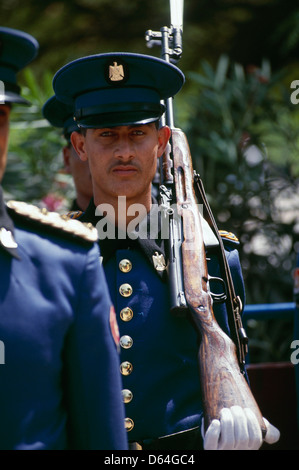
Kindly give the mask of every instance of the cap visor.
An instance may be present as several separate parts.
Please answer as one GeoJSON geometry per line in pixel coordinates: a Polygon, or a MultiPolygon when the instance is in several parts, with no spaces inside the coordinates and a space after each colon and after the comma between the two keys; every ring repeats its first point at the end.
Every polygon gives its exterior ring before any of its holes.
{"type": "Polygon", "coordinates": [[[153,115],[151,114],[150,116],[145,114],[141,115],[133,112],[128,112],[124,113],[111,113],[90,116],[82,119],[77,123],[78,127],[87,128],[93,128],[114,127],[119,126],[138,125],[142,125],[151,123],[156,121],[160,119],[161,114],[153,115]]]}
{"type": "Polygon", "coordinates": [[[4,95],[0,95],[0,104],[2,100],[4,103],[14,103],[26,105],[31,105],[31,103],[29,101],[17,94],[12,92],[5,92],[5,94],[4,95]]]}

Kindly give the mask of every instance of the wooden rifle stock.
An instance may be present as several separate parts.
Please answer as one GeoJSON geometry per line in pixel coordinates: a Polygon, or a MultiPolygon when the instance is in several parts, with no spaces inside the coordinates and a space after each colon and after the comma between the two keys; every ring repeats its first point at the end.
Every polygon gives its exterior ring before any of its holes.
{"type": "Polygon", "coordinates": [[[213,419],[219,419],[221,409],[238,405],[244,408],[250,408],[256,416],[260,424],[263,435],[267,432],[261,413],[244,376],[240,371],[235,344],[223,331],[219,326],[213,313],[212,298],[209,290],[208,273],[204,242],[199,210],[194,191],[193,181],[194,177],[192,162],[188,143],[185,134],[179,129],[172,129],[172,138],[173,168],[178,216],[181,217],[183,229],[182,255],[184,286],[186,299],[192,319],[200,337],[200,344],[198,359],[204,409],[205,425],[206,430],[213,419]]]}

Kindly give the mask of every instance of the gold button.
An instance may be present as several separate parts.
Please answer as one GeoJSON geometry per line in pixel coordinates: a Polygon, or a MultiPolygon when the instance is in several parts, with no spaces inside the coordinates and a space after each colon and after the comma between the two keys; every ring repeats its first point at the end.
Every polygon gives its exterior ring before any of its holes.
{"type": "Polygon", "coordinates": [[[120,370],[121,374],[127,376],[131,374],[133,369],[133,367],[131,363],[127,361],[123,361],[120,366],[120,370]]]}
{"type": "Polygon", "coordinates": [[[127,307],[124,307],[120,312],[120,318],[125,322],[126,322],[130,321],[133,317],[133,312],[131,308],[127,307]]]}
{"type": "Polygon", "coordinates": [[[132,295],[133,290],[131,285],[126,283],[120,286],[119,289],[120,294],[124,297],[128,297],[132,295]]]}
{"type": "Polygon", "coordinates": [[[129,432],[133,429],[134,425],[134,421],[130,418],[125,418],[125,428],[127,432],[129,432]]]}
{"type": "Polygon", "coordinates": [[[128,389],[123,389],[122,392],[123,402],[126,404],[131,402],[133,398],[133,393],[128,389]]]}
{"type": "Polygon", "coordinates": [[[125,335],[120,338],[120,344],[122,348],[127,349],[131,348],[133,344],[133,341],[131,337],[127,335],[125,335]]]}
{"type": "Polygon", "coordinates": [[[131,261],[127,259],[124,259],[119,262],[119,268],[121,272],[126,273],[130,272],[132,268],[132,263],[131,261]]]}

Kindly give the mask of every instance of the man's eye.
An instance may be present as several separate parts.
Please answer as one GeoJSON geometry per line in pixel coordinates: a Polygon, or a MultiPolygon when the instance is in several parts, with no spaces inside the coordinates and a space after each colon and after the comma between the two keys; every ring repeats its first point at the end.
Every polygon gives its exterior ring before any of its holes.
{"type": "Polygon", "coordinates": [[[144,132],[141,130],[135,130],[131,133],[133,133],[133,135],[138,135],[139,136],[144,135],[144,132]]]}
{"type": "Polygon", "coordinates": [[[110,131],[105,131],[99,134],[101,135],[99,136],[104,137],[109,137],[113,135],[114,134],[110,131]]]}

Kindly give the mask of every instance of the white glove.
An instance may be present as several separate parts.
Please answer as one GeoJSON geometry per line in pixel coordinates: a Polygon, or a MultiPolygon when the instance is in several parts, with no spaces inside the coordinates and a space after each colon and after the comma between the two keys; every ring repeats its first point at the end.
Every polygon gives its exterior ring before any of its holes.
{"type": "Polygon", "coordinates": [[[269,421],[265,418],[263,416],[264,423],[266,424],[267,430],[266,435],[264,439],[265,442],[269,444],[273,444],[277,442],[280,438],[280,432],[276,427],[269,423],[269,421]]]}
{"type": "MultiPolygon", "coordinates": [[[[260,426],[256,417],[251,409],[238,406],[234,406],[230,408],[222,408],[220,415],[220,420],[214,419],[209,426],[205,434],[202,427],[202,433],[204,440],[204,450],[256,450],[260,448],[263,442],[260,426]]],[[[272,444],[278,441],[280,435],[279,431],[264,418],[263,418],[267,428],[265,442],[272,444]]]]}

